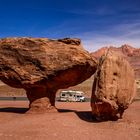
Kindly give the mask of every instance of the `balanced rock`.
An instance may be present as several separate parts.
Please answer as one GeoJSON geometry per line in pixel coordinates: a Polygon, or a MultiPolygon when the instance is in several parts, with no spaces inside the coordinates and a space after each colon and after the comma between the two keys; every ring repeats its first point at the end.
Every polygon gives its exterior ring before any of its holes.
{"type": "Polygon", "coordinates": [[[72,39],[68,38],[56,40],[53,40],[45,38],[6,38],[4,39],[0,39],[0,80],[9,85],[16,88],[23,88],[26,90],[27,96],[30,102],[30,111],[47,111],[55,109],[55,95],[57,90],[78,84],[89,78],[96,70],[97,64],[96,60],[92,59],[89,53],[82,48],[81,41],[78,39],[72,39]]]}
{"type": "Polygon", "coordinates": [[[133,70],[126,59],[125,59],[123,55],[118,53],[114,51],[108,51],[107,53],[100,58],[98,67],[97,68],[93,85],[93,88],[91,100],[92,113],[94,117],[98,120],[102,120],[117,119],[122,117],[124,110],[128,108],[129,105],[132,101],[134,97],[135,93],[135,83],[134,74],[133,70]]]}

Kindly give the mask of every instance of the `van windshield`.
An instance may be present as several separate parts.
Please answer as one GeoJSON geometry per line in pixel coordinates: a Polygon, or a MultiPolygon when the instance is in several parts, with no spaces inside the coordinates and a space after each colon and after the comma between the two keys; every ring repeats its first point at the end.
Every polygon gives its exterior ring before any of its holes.
{"type": "Polygon", "coordinates": [[[79,98],[83,96],[77,95],[78,99],[79,98]]]}

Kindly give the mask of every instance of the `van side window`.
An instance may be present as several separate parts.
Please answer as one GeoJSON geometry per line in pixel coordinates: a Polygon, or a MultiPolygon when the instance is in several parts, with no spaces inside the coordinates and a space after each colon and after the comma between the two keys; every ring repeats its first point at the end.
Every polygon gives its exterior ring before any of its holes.
{"type": "Polygon", "coordinates": [[[65,96],[65,94],[62,94],[62,96],[65,96]]]}

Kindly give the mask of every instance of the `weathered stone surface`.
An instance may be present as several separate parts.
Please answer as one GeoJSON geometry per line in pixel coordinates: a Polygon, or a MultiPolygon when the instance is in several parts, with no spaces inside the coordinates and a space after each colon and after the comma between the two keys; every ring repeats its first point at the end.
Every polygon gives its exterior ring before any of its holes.
{"type": "Polygon", "coordinates": [[[27,96],[30,102],[30,110],[40,111],[44,111],[49,110],[55,107],[55,94],[58,89],[65,88],[78,84],[90,77],[96,70],[97,63],[89,54],[89,53],[82,48],[81,43],[79,39],[72,39],[68,38],[56,40],[52,40],[45,38],[7,38],[3,39],[0,39],[0,80],[9,85],[13,87],[20,88],[24,88],[27,92],[27,96]]]}
{"type": "Polygon", "coordinates": [[[108,51],[105,55],[100,58],[98,67],[97,68],[93,85],[93,89],[92,93],[91,102],[92,112],[93,116],[100,120],[106,120],[110,119],[121,118],[123,113],[125,109],[127,109],[129,105],[132,101],[135,95],[135,83],[134,74],[133,70],[126,59],[125,59],[123,55],[118,53],[114,51],[108,51]]]}

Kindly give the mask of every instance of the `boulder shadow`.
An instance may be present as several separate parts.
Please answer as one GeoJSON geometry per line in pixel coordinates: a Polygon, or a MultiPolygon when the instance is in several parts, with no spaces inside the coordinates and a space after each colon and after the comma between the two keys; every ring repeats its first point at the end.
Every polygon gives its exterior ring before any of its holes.
{"type": "Polygon", "coordinates": [[[8,107],[4,108],[0,108],[0,112],[4,112],[15,113],[23,114],[27,112],[29,108],[21,108],[11,107],[8,107]]]}
{"type": "Polygon", "coordinates": [[[82,111],[78,112],[75,112],[79,118],[85,121],[93,123],[98,123],[110,121],[116,121],[120,118],[117,116],[115,116],[111,118],[96,118],[96,117],[92,115],[91,111],[82,111]]]}
{"type": "Polygon", "coordinates": [[[97,121],[95,117],[94,119],[94,117],[91,112],[92,111],[79,111],[68,109],[57,109],[59,113],[67,113],[72,112],[76,114],[79,118],[80,119],[87,122],[95,123],[99,123],[98,119],[97,121]]]}
{"type": "Polygon", "coordinates": [[[98,119],[97,121],[95,117],[94,119],[94,117],[91,112],[92,111],[79,111],[68,109],[57,109],[59,113],[67,113],[72,112],[76,114],[79,118],[80,119],[87,122],[95,123],[99,123],[98,119]]]}
{"type": "Polygon", "coordinates": [[[75,110],[65,109],[57,109],[59,113],[64,113],[73,112],[77,112],[75,110]]]}
{"type": "Polygon", "coordinates": [[[100,123],[102,122],[113,121],[111,122],[116,121],[120,118],[117,116],[115,116],[111,118],[96,118],[96,117],[92,115],[91,111],[82,111],[78,112],[79,111],[75,112],[80,119],[85,121],[87,122],[96,123],[100,123]]]}
{"type": "Polygon", "coordinates": [[[77,111],[75,112],[78,117],[82,120],[88,122],[94,123],[98,123],[100,122],[96,120],[92,115],[91,111],[77,111]]]}

